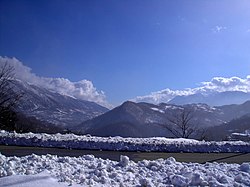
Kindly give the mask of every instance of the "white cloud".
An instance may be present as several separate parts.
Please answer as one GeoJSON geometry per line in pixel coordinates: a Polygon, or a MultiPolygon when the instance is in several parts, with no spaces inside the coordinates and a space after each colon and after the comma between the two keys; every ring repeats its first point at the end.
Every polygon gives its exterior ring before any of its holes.
{"type": "Polygon", "coordinates": [[[235,91],[250,92],[250,75],[249,75],[245,78],[247,79],[243,79],[238,77],[225,78],[221,77],[217,77],[213,78],[210,82],[204,82],[201,84],[205,85],[203,87],[203,89],[207,90],[211,90],[220,92],[229,91],[235,91]]]}
{"type": "Polygon", "coordinates": [[[98,91],[94,86],[92,82],[88,80],[83,80],[76,82],[71,82],[70,80],[63,78],[50,78],[37,76],[36,74],[32,73],[32,70],[17,59],[15,58],[1,57],[0,55],[0,65],[1,65],[7,62],[7,63],[15,68],[15,77],[23,81],[28,82],[35,85],[43,87],[62,94],[72,96],[79,99],[95,102],[99,104],[107,107],[111,107],[111,105],[106,101],[106,97],[104,92],[102,91],[98,91]]]}
{"type": "Polygon", "coordinates": [[[143,96],[138,96],[134,99],[132,99],[133,101],[138,102],[143,102],[156,103],[167,102],[176,96],[190,95],[194,93],[192,89],[178,90],[173,90],[166,88],[168,89],[160,90],[162,91],[152,92],[151,94],[143,96]]]}
{"type": "Polygon", "coordinates": [[[227,29],[227,27],[223,26],[217,26],[219,25],[215,26],[216,27],[212,28],[212,32],[215,33],[219,33],[227,29]]]}
{"type": "Polygon", "coordinates": [[[200,93],[204,94],[214,92],[235,91],[239,91],[246,92],[250,93],[250,75],[249,75],[244,79],[237,77],[223,78],[225,77],[214,77],[211,81],[205,82],[201,82],[202,86],[194,88],[190,88],[182,90],[175,90],[165,89],[160,91],[154,92],[148,95],[143,96],[139,96],[131,100],[138,102],[146,102],[155,103],[157,104],[163,102],[167,102],[174,98],[176,96],[191,95],[196,93],[200,93]]]}

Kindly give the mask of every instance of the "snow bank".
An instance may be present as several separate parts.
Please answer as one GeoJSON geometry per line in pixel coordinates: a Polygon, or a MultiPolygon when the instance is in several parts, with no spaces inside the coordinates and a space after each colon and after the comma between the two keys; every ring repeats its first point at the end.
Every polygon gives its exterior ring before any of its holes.
{"type": "MultiPolygon", "coordinates": [[[[51,177],[49,173],[45,171],[45,172],[40,173],[35,175],[12,175],[7,177],[1,178],[0,179],[0,186],[9,187],[68,187],[68,184],[66,183],[59,183],[57,179],[52,177],[51,177]]],[[[78,186],[80,187],[80,185],[78,186]]]]}
{"type": "Polygon", "coordinates": [[[66,148],[77,149],[89,149],[102,150],[137,151],[148,151],[171,152],[250,152],[250,142],[237,141],[209,142],[186,139],[181,138],[177,139],[171,139],[155,137],[156,138],[133,138],[111,137],[105,137],[83,136],[79,136],[72,134],[43,134],[26,133],[24,134],[12,133],[4,131],[0,131],[0,144],[5,145],[33,146],[48,147],[66,148]]]}
{"type": "Polygon", "coordinates": [[[176,162],[175,158],[161,159],[152,161],[144,160],[137,163],[130,160],[125,156],[122,155],[119,162],[97,158],[91,155],[87,155],[80,157],[60,157],[47,154],[47,155],[38,156],[33,154],[25,157],[7,157],[0,154],[0,186],[10,186],[14,184],[19,187],[23,185],[26,186],[36,187],[42,184],[45,186],[64,186],[68,185],[77,186],[81,185],[86,186],[143,186],[147,187],[154,186],[224,186],[250,186],[250,163],[237,164],[215,163],[197,164],[199,163],[186,163],[176,162]]]}

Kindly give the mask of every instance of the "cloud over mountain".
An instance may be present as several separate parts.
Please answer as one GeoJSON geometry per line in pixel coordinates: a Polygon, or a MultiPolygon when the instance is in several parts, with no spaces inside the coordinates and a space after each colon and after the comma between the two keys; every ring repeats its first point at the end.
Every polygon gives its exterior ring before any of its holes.
{"type": "Polygon", "coordinates": [[[212,90],[220,92],[229,91],[235,91],[250,92],[250,75],[249,75],[244,79],[237,77],[226,78],[222,77],[216,77],[212,79],[212,80],[208,82],[205,82],[201,83],[205,86],[201,87],[202,88],[206,90],[212,90]]]}
{"type": "Polygon", "coordinates": [[[0,55],[0,66],[4,64],[5,63],[7,63],[15,68],[15,76],[16,78],[29,83],[46,88],[55,92],[57,92],[66,95],[72,96],[79,99],[96,102],[97,103],[104,106],[109,107],[111,105],[107,102],[106,97],[104,92],[102,91],[97,90],[91,81],[85,79],[77,82],[72,82],[69,80],[65,78],[54,78],[42,77],[35,75],[37,74],[32,73],[32,69],[24,65],[22,62],[15,58],[1,57],[0,55]]]}
{"type": "Polygon", "coordinates": [[[143,96],[139,96],[131,100],[138,102],[145,102],[156,103],[167,102],[174,98],[176,96],[185,96],[194,94],[198,93],[207,94],[213,92],[237,91],[238,91],[250,93],[250,76],[249,74],[246,78],[232,77],[228,78],[222,77],[215,77],[210,81],[206,82],[202,82],[200,87],[184,89],[185,90],[177,90],[165,89],[160,91],[154,92],[148,95],[143,96]]]}

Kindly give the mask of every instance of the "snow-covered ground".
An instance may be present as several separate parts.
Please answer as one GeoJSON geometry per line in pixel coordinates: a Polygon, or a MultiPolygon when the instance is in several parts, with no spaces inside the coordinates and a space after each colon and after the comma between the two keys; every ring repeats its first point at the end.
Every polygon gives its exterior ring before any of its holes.
{"type": "MultiPolygon", "coordinates": [[[[237,164],[215,163],[197,164],[199,163],[184,163],[178,162],[173,158],[153,160],[155,161],[144,160],[137,162],[132,161],[126,156],[121,156],[119,162],[97,158],[92,155],[85,155],[81,157],[61,157],[54,155],[31,155],[23,157],[6,157],[0,153],[0,186],[16,187],[65,186],[71,185],[75,187],[82,186],[155,186],[170,186],[250,186],[250,163],[237,164]]],[[[250,143],[240,141],[232,142],[209,142],[185,139],[149,138],[96,137],[88,136],[79,136],[72,134],[52,134],[54,135],[27,133],[25,134],[11,133],[4,131],[0,131],[0,144],[9,145],[37,146],[50,147],[62,147],[67,148],[90,149],[117,150],[140,151],[191,152],[250,152],[250,143]]]]}
{"type": "Polygon", "coordinates": [[[84,149],[107,150],[132,151],[150,151],[173,152],[250,152],[250,142],[236,141],[211,142],[201,141],[186,139],[178,138],[180,139],[172,139],[156,137],[154,138],[133,138],[111,137],[105,137],[83,136],[79,136],[72,134],[42,134],[26,133],[24,134],[12,133],[4,131],[0,131],[0,145],[8,145],[31,146],[50,147],[63,148],[84,149]]]}
{"type": "Polygon", "coordinates": [[[6,157],[0,154],[0,186],[24,187],[55,186],[65,186],[69,185],[76,186],[145,186],[165,186],[222,186],[250,186],[250,163],[237,164],[215,163],[197,164],[199,163],[186,163],[176,162],[175,158],[161,159],[151,161],[145,160],[135,163],[125,156],[121,156],[119,162],[97,158],[91,155],[87,155],[80,157],[60,157],[52,155],[46,155],[38,156],[33,154],[25,157],[6,157]]]}

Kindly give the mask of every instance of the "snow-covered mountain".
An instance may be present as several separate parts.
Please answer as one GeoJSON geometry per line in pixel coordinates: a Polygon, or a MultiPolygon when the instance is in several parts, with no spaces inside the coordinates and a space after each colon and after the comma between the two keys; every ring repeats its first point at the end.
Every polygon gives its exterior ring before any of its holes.
{"type": "Polygon", "coordinates": [[[177,96],[170,100],[168,103],[173,104],[181,105],[195,103],[203,103],[207,104],[211,106],[218,106],[234,104],[241,104],[248,100],[250,100],[250,93],[243,92],[239,91],[227,91],[225,92],[210,92],[198,93],[190,95],[177,96]]]}
{"type": "Polygon", "coordinates": [[[78,124],[83,121],[90,119],[106,112],[108,109],[93,102],[86,101],[82,100],[69,96],[50,91],[50,90],[17,80],[14,83],[16,91],[24,93],[21,99],[19,104],[16,109],[17,112],[20,112],[27,116],[31,117],[35,117],[37,119],[41,121],[45,121],[51,124],[62,127],[66,128],[71,127],[78,124]]]}
{"type": "Polygon", "coordinates": [[[205,103],[211,106],[219,106],[233,104],[239,104],[243,103],[248,100],[250,100],[250,74],[245,78],[240,78],[235,76],[226,78],[227,77],[213,77],[210,81],[200,82],[198,87],[181,89],[177,90],[173,90],[169,88],[166,88],[162,90],[152,92],[146,95],[138,96],[130,100],[137,102],[146,102],[155,104],[164,103],[179,104],[179,105],[195,103],[205,103]]]}
{"type": "Polygon", "coordinates": [[[106,113],[90,120],[86,121],[79,125],[77,129],[79,133],[89,134],[93,135],[104,136],[112,136],[135,137],[163,136],[171,136],[170,132],[163,126],[169,125],[169,118],[173,116],[184,109],[192,112],[193,118],[193,123],[202,128],[207,128],[212,126],[216,126],[227,122],[246,114],[250,112],[250,101],[240,105],[232,105],[217,107],[211,107],[206,104],[197,104],[177,105],[161,103],[162,104],[157,105],[146,103],[136,103],[128,101],[106,113]]]}

